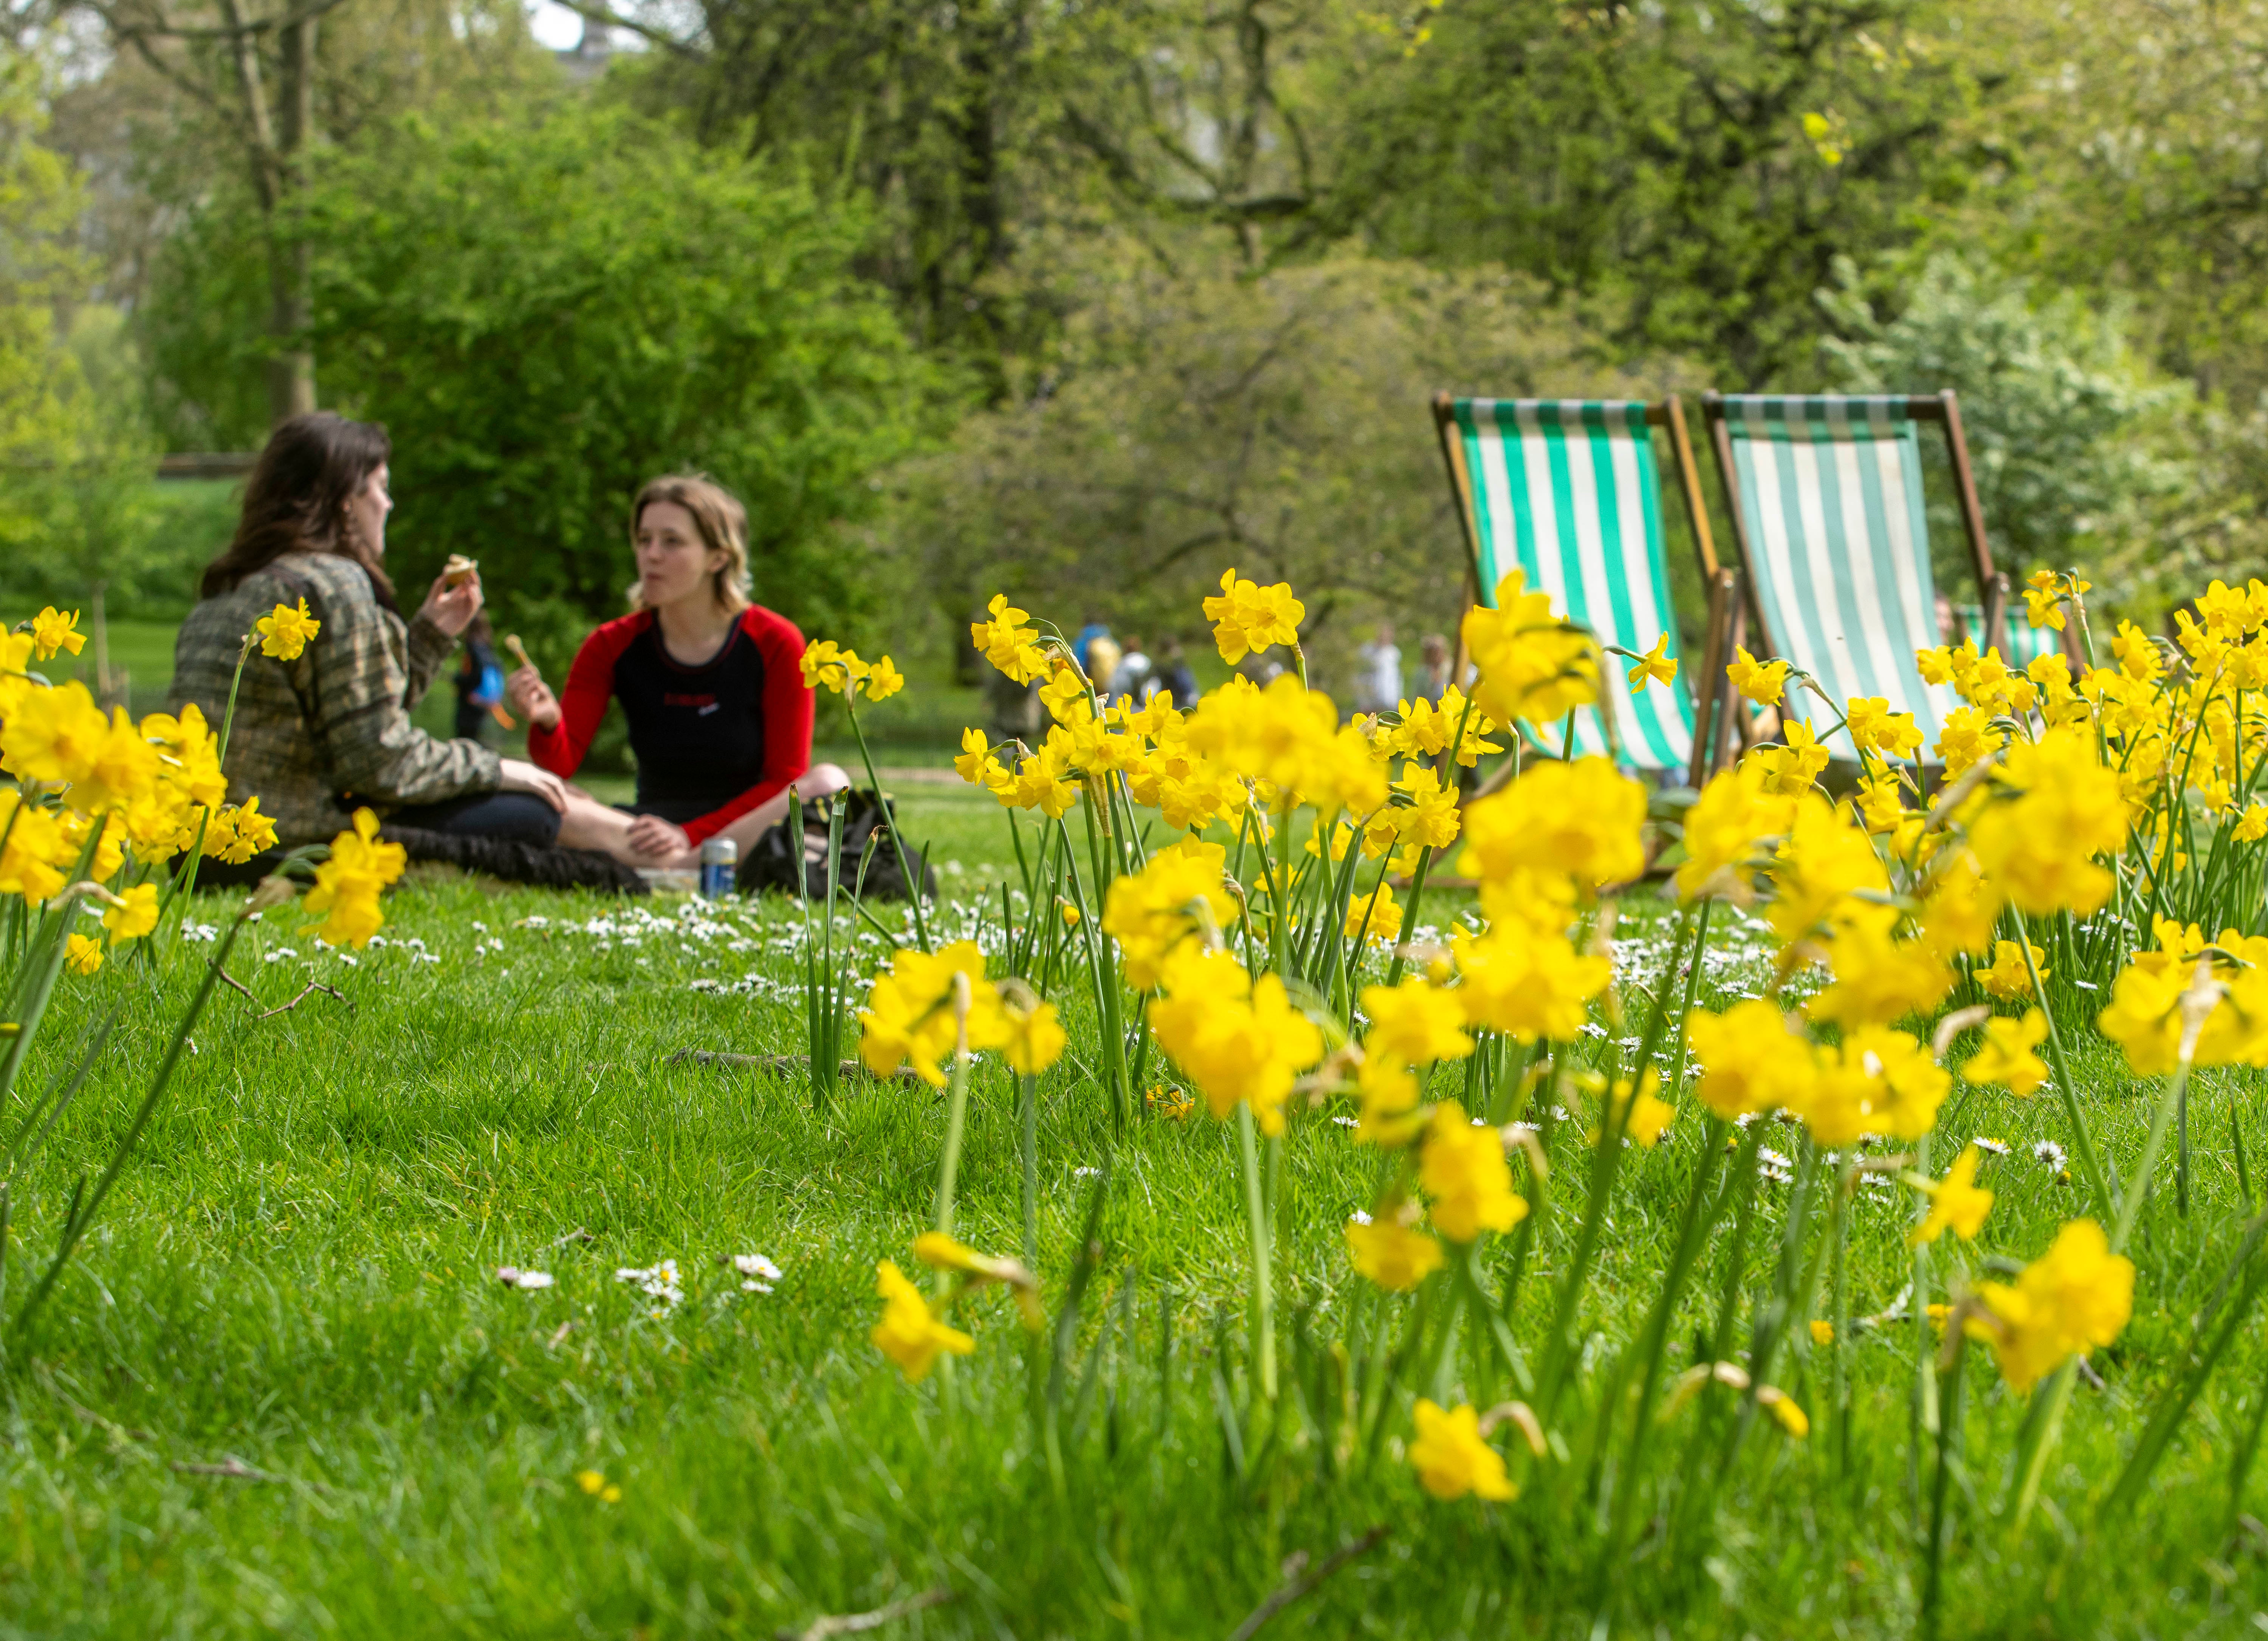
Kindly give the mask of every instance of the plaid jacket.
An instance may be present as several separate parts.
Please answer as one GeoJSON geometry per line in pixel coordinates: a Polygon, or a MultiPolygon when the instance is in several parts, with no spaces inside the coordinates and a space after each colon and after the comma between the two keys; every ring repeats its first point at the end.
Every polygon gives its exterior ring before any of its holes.
{"type": "Polygon", "coordinates": [[[218,732],[245,634],[276,605],[304,599],[321,629],[297,660],[282,663],[254,650],[245,665],[225,763],[232,803],[257,794],[284,848],[333,837],[357,804],[380,811],[491,791],[500,783],[498,755],[473,740],[438,740],[410,723],[409,711],[425,693],[456,642],[422,617],[408,623],[379,603],[364,570],[344,556],[302,552],[284,555],[230,591],[196,604],[178,635],[169,710],[194,701],[218,732]]]}

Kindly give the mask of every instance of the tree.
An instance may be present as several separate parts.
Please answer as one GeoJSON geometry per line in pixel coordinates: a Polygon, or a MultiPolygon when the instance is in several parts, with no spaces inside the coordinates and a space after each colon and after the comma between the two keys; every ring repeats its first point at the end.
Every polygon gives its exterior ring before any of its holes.
{"type": "MultiPolygon", "coordinates": [[[[264,14],[234,0],[70,0],[99,18],[125,63],[101,77],[142,129],[137,165],[159,202],[189,209],[202,220],[202,242],[256,252],[256,264],[239,257],[217,269],[202,261],[173,269],[195,288],[193,320],[176,307],[165,338],[223,368],[198,377],[195,393],[160,394],[179,422],[202,421],[228,443],[252,443],[270,422],[316,406],[315,357],[310,345],[312,249],[303,224],[305,191],[318,151],[410,105],[434,106],[459,92],[468,78],[513,81],[533,54],[519,10],[504,0],[279,0],[264,14]],[[255,359],[264,380],[256,422],[240,406],[244,365],[255,359]],[[219,210],[246,218],[219,236],[209,232],[219,210]]],[[[160,374],[174,349],[158,348],[160,374]]]]}
{"type": "Polygon", "coordinates": [[[706,468],[748,504],[759,598],[832,633],[871,598],[864,567],[831,548],[836,525],[872,505],[868,477],[917,445],[945,402],[940,378],[915,357],[884,297],[850,271],[866,225],[858,213],[765,167],[705,154],[678,131],[627,112],[562,97],[546,110],[468,121],[446,131],[414,118],[327,166],[310,199],[317,337],[339,408],[387,423],[395,441],[396,548],[406,581],[429,575],[451,551],[480,558],[501,620],[563,638],[619,611],[630,570],[627,504],[642,481],[665,471],[706,468]]]}
{"type": "Polygon", "coordinates": [[[1147,633],[1173,629],[1196,637],[1197,604],[1229,566],[1263,582],[1289,579],[1307,606],[1306,637],[1321,680],[1338,674],[1364,622],[1388,615],[1408,633],[1451,630],[1464,598],[1464,555],[1427,402],[1435,389],[1487,395],[1638,394],[1679,384],[1675,367],[1660,367],[1643,387],[1602,363],[1602,340],[1543,300],[1533,281],[1502,275],[1453,274],[1352,256],[1249,275],[1226,239],[1175,269],[1107,246],[1070,262],[1080,303],[1041,390],[1025,403],[970,417],[951,449],[909,475],[895,535],[921,545],[918,574],[946,622],[963,621],[995,591],[1067,620],[1097,608],[1147,633]]]}
{"type": "MultiPolygon", "coordinates": [[[[1874,393],[1957,391],[1980,504],[1999,563],[2018,579],[2032,567],[2101,566],[2145,520],[2165,522],[2159,504],[2194,486],[2189,465],[2166,455],[2159,435],[2195,403],[2184,385],[2158,376],[2128,349],[2121,327],[2066,290],[2040,301],[2028,283],[1950,253],[1940,253],[1896,295],[1896,313],[1880,315],[1862,291],[1856,267],[1845,261],[1821,304],[1841,334],[1824,343],[1832,378],[1850,391],[1874,393]]],[[[1932,499],[1932,539],[1948,568],[1959,562],[1959,526],[1949,491],[1932,499]]]]}
{"type": "Polygon", "coordinates": [[[1648,6],[1512,0],[1501,5],[1444,7],[1395,73],[1375,75],[1347,115],[1351,129],[1332,213],[1389,253],[1462,266],[1502,261],[1564,291],[1610,301],[1616,338],[1632,350],[1670,350],[1710,361],[1726,388],[1798,386],[1814,367],[1820,315],[1811,299],[1838,254],[1864,255],[1909,243],[1924,215],[1961,199],[1982,158],[1962,121],[1979,93],[1931,0],[1790,0],[1783,5],[1722,5],[1684,0],[1648,6]]]}
{"type": "Polygon", "coordinates": [[[61,351],[54,318],[58,309],[77,295],[85,272],[69,235],[83,200],[82,181],[66,159],[39,141],[46,120],[39,105],[35,63],[26,55],[12,55],[0,61],[0,469],[20,475],[55,461],[70,449],[70,414],[62,394],[69,363],[61,351]]]}

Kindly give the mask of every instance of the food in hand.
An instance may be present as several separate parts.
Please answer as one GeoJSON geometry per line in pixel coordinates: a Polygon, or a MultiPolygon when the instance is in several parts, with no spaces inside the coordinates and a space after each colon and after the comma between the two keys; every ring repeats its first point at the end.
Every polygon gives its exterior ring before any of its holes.
{"type": "Polygon", "coordinates": [[[505,647],[519,665],[524,666],[533,666],[532,662],[518,634],[507,634],[504,640],[505,647]]]}
{"type": "Polygon", "coordinates": [[[477,574],[477,561],[460,554],[451,554],[443,566],[442,579],[445,585],[454,588],[477,574]]]}

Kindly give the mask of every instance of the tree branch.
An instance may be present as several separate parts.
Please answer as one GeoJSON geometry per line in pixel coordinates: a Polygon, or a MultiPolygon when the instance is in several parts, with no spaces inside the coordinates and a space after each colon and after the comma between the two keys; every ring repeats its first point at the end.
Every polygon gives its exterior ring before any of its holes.
{"type": "Polygon", "coordinates": [[[182,26],[169,21],[160,9],[154,22],[123,22],[108,8],[92,0],[80,0],[122,39],[137,42],[148,36],[188,40],[236,40],[291,27],[313,20],[345,4],[347,0],[315,0],[278,18],[242,19],[232,5],[226,8],[228,20],[220,26],[182,26]]]}
{"type": "Polygon", "coordinates": [[[619,15],[605,5],[591,4],[589,0],[559,0],[564,6],[591,22],[608,27],[623,29],[691,60],[704,61],[710,55],[706,49],[660,29],[619,15]]]}

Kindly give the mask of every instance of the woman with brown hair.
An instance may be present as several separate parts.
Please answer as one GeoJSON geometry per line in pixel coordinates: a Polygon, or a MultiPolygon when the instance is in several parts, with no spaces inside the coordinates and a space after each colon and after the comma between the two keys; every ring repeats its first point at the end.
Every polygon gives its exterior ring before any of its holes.
{"type": "Polygon", "coordinates": [[[730,838],[747,859],[755,839],[785,816],[792,791],[807,799],[848,788],[849,776],[835,764],[810,765],[814,695],[799,672],[805,640],[792,622],[750,600],[745,511],[735,497],[703,475],[658,477],[643,487],[633,505],[631,534],[638,575],[630,614],[600,627],[580,647],[561,696],[555,696],[532,666],[522,666],[506,681],[509,703],[529,724],[529,754],[541,768],[564,778],[578,771],[611,698],[622,703],[637,769],[637,800],[630,809],[629,846],[654,865],[688,865],[710,837],[730,838]]]}
{"type": "Polygon", "coordinates": [[[409,715],[483,602],[479,577],[435,580],[415,615],[404,621],[384,564],[390,445],[383,428],[326,412],[292,416],[276,428],[251,473],[233,540],[203,573],[198,602],[179,632],[170,710],[193,703],[217,725],[225,714],[246,634],[275,606],[305,604],[321,626],[318,637],[291,662],[251,659],[239,686],[225,768],[232,802],[257,794],[284,848],[332,838],[352,808],[368,805],[393,823],[440,832],[615,851],[627,834],[622,820],[528,762],[502,758],[474,740],[438,740],[412,724],[409,715]]]}

